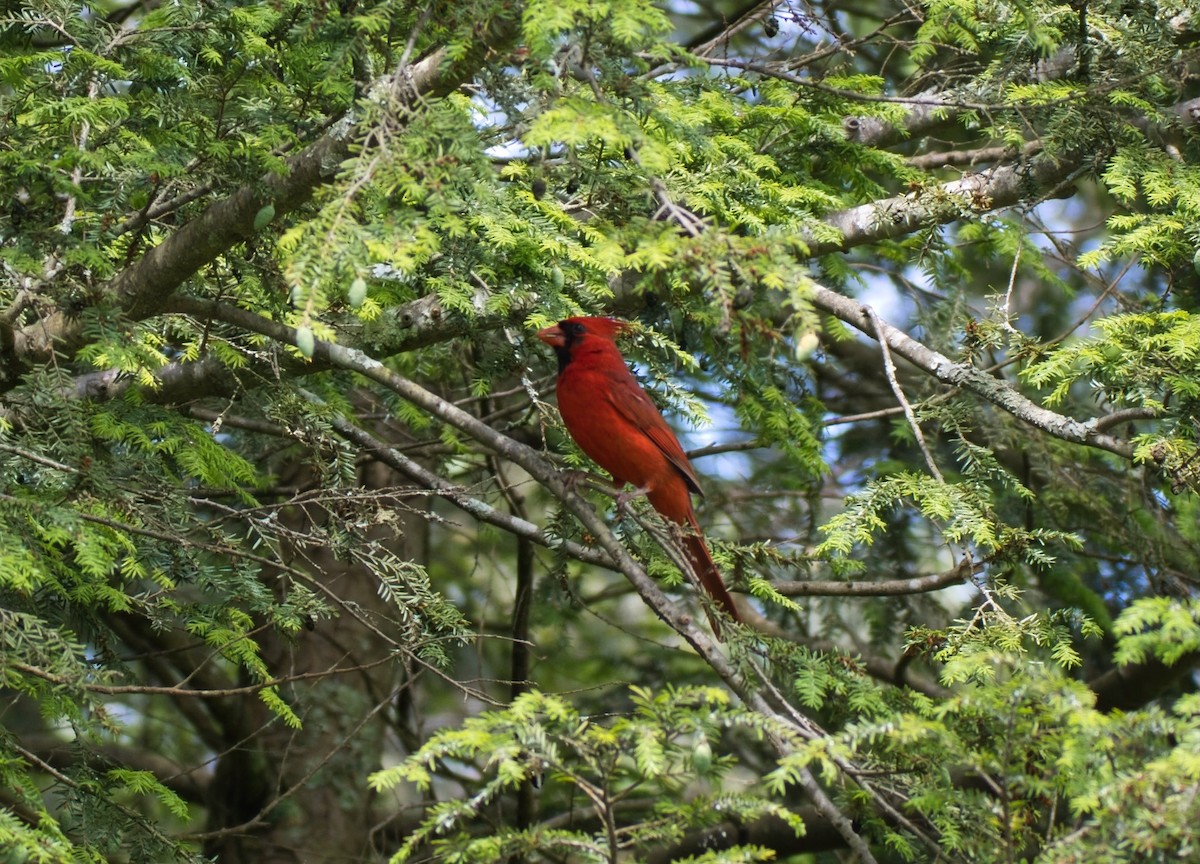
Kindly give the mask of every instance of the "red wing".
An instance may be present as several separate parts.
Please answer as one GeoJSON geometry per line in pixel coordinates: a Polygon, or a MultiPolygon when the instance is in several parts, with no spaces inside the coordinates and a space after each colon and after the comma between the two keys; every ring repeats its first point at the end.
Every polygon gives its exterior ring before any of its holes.
{"type": "Polygon", "coordinates": [[[678,440],[651,399],[623,365],[621,371],[626,374],[604,372],[611,382],[609,387],[605,388],[605,395],[612,406],[635,427],[645,434],[682,475],[691,491],[702,495],[699,482],[678,440]]]}

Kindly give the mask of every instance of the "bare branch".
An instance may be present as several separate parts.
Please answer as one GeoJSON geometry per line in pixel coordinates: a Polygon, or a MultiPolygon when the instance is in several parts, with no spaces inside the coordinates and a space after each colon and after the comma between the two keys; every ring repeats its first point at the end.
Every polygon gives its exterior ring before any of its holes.
{"type": "Polygon", "coordinates": [[[704,62],[713,65],[740,69],[831,95],[854,101],[912,105],[920,107],[935,106],[940,109],[962,109],[982,111],[1013,110],[1011,106],[986,104],[952,99],[942,96],[894,96],[873,94],[833,87],[812,79],[793,74],[777,65],[760,61],[723,57],[703,57],[704,62]]]}
{"type": "Polygon", "coordinates": [[[932,476],[942,483],[945,481],[926,442],[918,420],[897,379],[896,368],[890,352],[881,321],[872,307],[864,304],[863,309],[871,322],[880,345],[886,377],[903,411],[932,476]]]}
{"type": "Polygon", "coordinates": [[[1015,157],[1030,158],[1042,150],[1042,143],[1038,141],[1030,141],[1020,149],[1006,145],[987,147],[965,150],[943,151],[912,156],[905,160],[908,166],[924,170],[930,170],[957,165],[977,165],[1015,157]]]}
{"type": "Polygon", "coordinates": [[[697,56],[704,56],[717,48],[727,44],[732,37],[757,22],[769,17],[777,7],[784,5],[781,0],[754,0],[745,7],[735,12],[730,18],[712,26],[715,33],[707,32],[701,33],[698,38],[699,44],[690,47],[697,56]]]}
{"type": "Polygon", "coordinates": [[[913,102],[904,117],[902,125],[898,127],[882,119],[870,116],[848,117],[843,120],[843,127],[849,141],[870,147],[884,146],[906,137],[924,134],[934,129],[955,122],[953,112],[936,97],[930,96],[923,101],[913,102]]]}
{"type": "Polygon", "coordinates": [[[978,173],[965,175],[959,180],[920,189],[913,193],[873,202],[825,215],[824,221],[842,233],[841,242],[808,240],[809,255],[814,257],[832,252],[906,235],[925,227],[951,222],[966,215],[993,211],[1048,192],[1080,170],[1079,165],[1042,156],[1025,163],[999,166],[978,173]]]}
{"type": "Polygon", "coordinates": [[[1155,419],[1158,415],[1158,410],[1148,407],[1135,407],[1116,411],[1110,414],[1096,418],[1092,422],[1093,427],[1098,431],[1103,431],[1122,424],[1142,420],[1155,419]]]}
{"type": "Polygon", "coordinates": [[[1097,696],[1096,709],[1105,712],[1114,710],[1131,711],[1143,707],[1196,668],[1200,658],[1200,653],[1191,650],[1172,664],[1167,664],[1153,657],[1139,663],[1129,663],[1112,669],[1088,681],[1087,685],[1097,696]]]}
{"type": "Polygon", "coordinates": [[[774,582],[770,585],[775,591],[786,596],[901,596],[935,591],[956,584],[960,584],[982,569],[983,565],[964,558],[957,566],[944,572],[905,579],[897,579],[881,581],[829,580],[789,581],[774,582]]]}
{"type": "MultiPolygon", "coordinates": [[[[958,363],[915,340],[890,324],[880,320],[878,330],[892,351],[933,376],[942,383],[968,390],[1016,417],[1062,440],[1104,450],[1130,460],[1133,454],[1133,444],[1104,434],[1096,428],[1096,421],[1085,423],[1043,408],[1021,394],[1005,381],[968,364],[958,363]]],[[[876,336],[876,328],[860,303],[815,283],[810,288],[814,305],[870,336],[876,336]]]]}

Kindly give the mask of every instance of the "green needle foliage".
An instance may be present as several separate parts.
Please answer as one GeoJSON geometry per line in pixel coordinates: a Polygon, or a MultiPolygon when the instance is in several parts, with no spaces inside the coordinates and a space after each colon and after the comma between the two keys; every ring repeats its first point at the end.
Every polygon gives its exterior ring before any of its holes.
{"type": "Polygon", "coordinates": [[[145,861],[756,862],[1130,862],[1191,860],[1200,762],[1195,666],[1200,653],[1200,375],[1200,165],[1196,2],[698,3],[596,0],[87,2],[0,3],[0,864],[145,861]],[[631,489],[616,504],[554,411],[554,359],[535,331],[573,315],[614,315],[630,322],[619,344],[651,398],[675,426],[702,482],[696,517],[746,620],[712,629],[676,533],[631,489]]]}

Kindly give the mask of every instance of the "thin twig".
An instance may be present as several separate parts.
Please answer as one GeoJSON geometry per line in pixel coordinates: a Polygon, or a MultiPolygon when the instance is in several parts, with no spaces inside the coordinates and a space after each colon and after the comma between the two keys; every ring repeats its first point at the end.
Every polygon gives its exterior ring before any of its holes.
{"type": "Polygon", "coordinates": [[[1011,312],[1011,301],[1016,281],[1024,243],[1018,242],[1017,248],[1015,253],[1011,270],[1003,307],[1002,326],[1011,333],[1019,333],[1011,324],[1012,313],[1011,312]]]}
{"type": "Polygon", "coordinates": [[[394,655],[389,655],[363,664],[341,668],[334,666],[324,670],[283,676],[244,686],[225,688],[195,688],[180,686],[129,685],[107,685],[77,681],[24,663],[9,661],[11,667],[21,672],[57,685],[77,686],[86,691],[108,695],[120,695],[133,694],[212,699],[257,693],[263,690],[298,681],[325,678],[333,675],[361,672],[383,664],[395,662],[394,655]]]}
{"type": "MultiPolygon", "coordinates": [[[[63,219],[59,227],[60,232],[65,235],[71,233],[76,213],[76,197],[73,191],[67,196],[63,219]]],[[[85,119],[81,123],[76,145],[79,151],[86,151],[90,132],[90,121],[85,119]]],[[[79,159],[71,174],[71,187],[76,188],[81,184],[84,159],[79,159]]],[[[93,76],[88,86],[87,95],[88,100],[95,99],[99,91],[99,79],[93,76]]]]}
{"type": "Polygon", "coordinates": [[[925,440],[914,411],[906,398],[898,381],[895,367],[881,321],[871,306],[864,304],[862,309],[874,326],[881,349],[886,376],[893,391],[901,405],[920,449],[933,476],[941,483],[945,483],[944,478],[937,466],[925,440]]]}
{"type": "Polygon", "coordinates": [[[765,63],[730,58],[700,57],[704,62],[710,65],[741,69],[852,101],[956,108],[990,113],[999,110],[1017,110],[1012,106],[1001,104],[991,104],[917,96],[913,97],[877,95],[834,87],[775,68],[765,63]]]}

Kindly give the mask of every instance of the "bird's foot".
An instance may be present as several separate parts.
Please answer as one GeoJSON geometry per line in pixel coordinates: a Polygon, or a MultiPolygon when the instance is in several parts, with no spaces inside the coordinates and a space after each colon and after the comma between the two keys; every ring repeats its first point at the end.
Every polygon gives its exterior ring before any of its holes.
{"type": "Polygon", "coordinates": [[[582,483],[590,477],[589,472],[577,469],[563,470],[560,475],[565,490],[569,493],[574,493],[582,483]]]}
{"type": "Polygon", "coordinates": [[[641,487],[628,491],[621,490],[615,497],[616,509],[618,517],[623,517],[632,515],[629,502],[648,493],[650,487],[641,487]]]}

